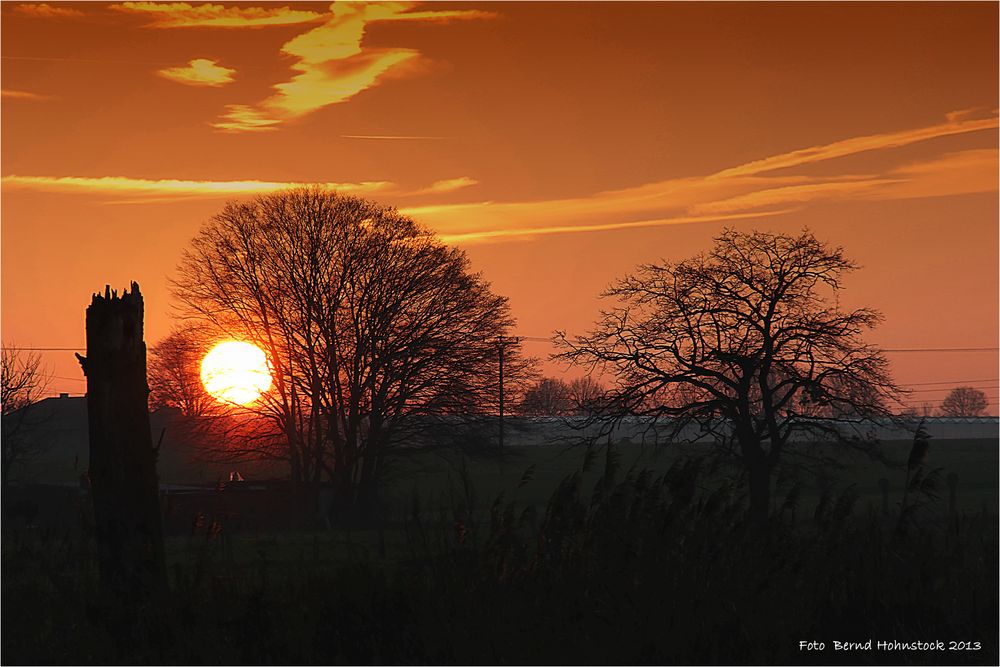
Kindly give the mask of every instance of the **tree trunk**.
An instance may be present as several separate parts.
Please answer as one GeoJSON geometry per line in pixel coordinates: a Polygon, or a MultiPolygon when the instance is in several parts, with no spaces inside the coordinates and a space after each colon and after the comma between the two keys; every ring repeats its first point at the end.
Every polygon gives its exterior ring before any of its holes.
{"type": "Polygon", "coordinates": [[[749,468],[749,503],[748,518],[750,523],[758,527],[766,525],[770,512],[771,488],[771,468],[766,461],[753,462],[749,468]]]}
{"type": "Polygon", "coordinates": [[[351,509],[354,505],[355,499],[354,476],[353,464],[348,462],[346,454],[335,461],[334,473],[332,481],[334,501],[333,507],[340,521],[351,509]]]}
{"type": "Polygon", "coordinates": [[[369,441],[362,466],[358,485],[357,504],[359,509],[364,516],[370,517],[377,510],[378,492],[378,468],[381,461],[381,454],[376,450],[377,444],[369,441]]]}
{"type": "Polygon", "coordinates": [[[78,357],[87,379],[89,466],[100,575],[104,587],[123,599],[140,600],[166,587],[166,578],[155,458],[150,429],[146,367],[146,348],[143,338],[143,300],[137,284],[132,282],[132,293],[125,291],[120,298],[107,287],[104,295],[95,294],[86,312],[87,357],[78,357]]]}

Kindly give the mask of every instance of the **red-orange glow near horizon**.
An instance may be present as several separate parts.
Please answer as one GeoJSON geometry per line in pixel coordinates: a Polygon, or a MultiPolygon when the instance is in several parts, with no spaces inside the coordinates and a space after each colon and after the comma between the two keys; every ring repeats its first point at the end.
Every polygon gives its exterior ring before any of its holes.
{"type": "MultiPolygon", "coordinates": [[[[3,2],[0,6],[2,245],[1,336],[26,347],[74,347],[84,339],[83,314],[93,289],[138,280],[146,299],[146,339],[155,344],[173,325],[169,279],[192,236],[225,203],[299,184],[318,183],[399,207],[467,251],[473,264],[511,304],[522,336],[548,338],[554,330],[585,332],[602,307],[598,295],[611,281],[645,262],[683,259],[708,248],[723,227],[793,233],[807,227],[864,266],[844,286],[842,305],[876,307],[886,318],[870,339],[887,348],[996,348],[1000,333],[997,3],[395,3],[3,2]]],[[[894,378],[915,390],[911,403],[938,405],[952,385],[996,377],[1000,357],[988,352],[892,354],[894,378]]],[[[44,352],[54,391],[82,392],[86,385],[71,352],[44,352]]],[[[997,382],[980,382],[997,414],[997,382]]],[[[545,359],[551,346],[531,341],[525,351],[545,359]]],[[[546,360],[544,373],[561,376],[567,370],[546,360]]]]}

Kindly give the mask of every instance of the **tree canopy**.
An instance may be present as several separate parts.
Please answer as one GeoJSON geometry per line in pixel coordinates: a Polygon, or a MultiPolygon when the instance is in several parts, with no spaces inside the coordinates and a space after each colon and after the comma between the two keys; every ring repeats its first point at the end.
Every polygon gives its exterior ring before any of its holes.
{"type": "Polygon", "coordinates": [[[971,417],[980,416],[984,414],[989,404],[985,392],[972,387],[957,387],[950,392],[942,402],[941,411],[943,415],[955,417],[971,417]]]}
{"type": "Polygon", "coordinates": [[[571,339],[562,333],[562,359],[617,378],[604,406],[605,416],[613,420],[626,415],[644,415],[662,420],[675,440],[687,433],[712,434],[735,442],[750,476],[751,514],[759,518],[767,515],[771,472],[794,432],[814,432],[828,438],[844,438],[844,424],[886,416],[897,391],[890,378],[888,363],[878,349],[864,342],[862,334],[879,323],[880,315],[871,309],[841,310],[838,299],[844,275],[858,268],[839,248],[824,244],[807,231],[796,236],[728,230],[716,238],[714,248],[685,261],[645,264],[603,293],[615,305],[603,313],[591,333],[571,339]]]}
{"type": "MultiPolygon", "coordinates": [[[[266,352],[273,371],[274,387],[253,408],[272,421],[280,437],[268,445],[289,460],[293,478],[307,480],[333,479],[349,503],[374,484],[390,448],[413,437],[431,416],[491,413],[498,396],[498,337],[507,335],[514,324],[506,298],[495,294],[480,274],[474,273],[464,252],[441,243],[424,227],[390,207],[320,189],[300,189],[229,204],[203,228],[184,254],[174,288],[185,315],[217,337],[251,341],[266,352]]],[[[506,376],[515,384],[525,364],[515,343],[505,346],[506,376]]]]}

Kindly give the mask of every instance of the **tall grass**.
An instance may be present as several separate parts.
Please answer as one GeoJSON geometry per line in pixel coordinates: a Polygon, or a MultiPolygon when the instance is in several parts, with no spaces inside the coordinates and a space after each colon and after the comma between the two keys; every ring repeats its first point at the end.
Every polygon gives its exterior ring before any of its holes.
{"type": "Polygon", "coordinates": [[[797,486],[786,489],[766,530],[747,531],[740,480],[717,481],[705,460],[684,458],[659,477],[642,470],[621,471],[616,450],[603,451],[603,475],[585,489],[582,470],[563,479],[543,507],[519,506],[501,496],[482,506],[467,473],[454,486],[447,510],[427,512],[418,496],[394,525],[395,548],[354,552],[334,562],[313,543],[276,560],[262,539],[247,555],[236,556],[219,535],[206,534],[191,540],[174,566],[170,594],[147,609],[119,609],[99,596],[85,542],[55,535],[4,538],[3,662],[7,663],[314,664],[481,664],[700,664],[907,663],[997,664],[997,519],[986,513],[957,515],[942,523],[928,486],[907,478],[907,499],[897,508],[857,508],[854,490],[828,487],[814,508],[802,508],[797,486]],[[942,640],[982,641],[978,652],[844,655],[799,652],[799,640],[942,640]]]}

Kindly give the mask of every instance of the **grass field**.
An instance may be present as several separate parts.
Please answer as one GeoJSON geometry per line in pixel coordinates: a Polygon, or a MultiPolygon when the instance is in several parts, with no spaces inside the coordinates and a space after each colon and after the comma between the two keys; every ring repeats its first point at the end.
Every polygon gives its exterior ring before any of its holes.
{"type": "MultiPolygon", "coordinates": [[[[494,451],[444,450],[417,453],[396,462],[387,491],[391,508],[404,508],[415,492],[426,505],[447,506],[449,498],[463,488],[467,477],[479,500],[489,505],[500,493],[519,504],[542,505],[565,476],[582,470],[585,488],[602,476],[604,450],[591,452],[595,459],[587,465],[588,449],[578,446],[554,445],[543,447],[506,448],[501,455],[494,451]]],[[[860,498],[859,508],[871,503],[881,507],[882,495],[879,479],[887,479],[890,503],[899,503],[906,483],[906,463],[913,441],[887,441],[878,446],[884,461],[873,459],[869,454],[842,446],[798,444],[787,452],[785,464],[776,476],[775,501],[781,502],[781,493],[799,483],[804,506],[819,498],[824,488],[842,489],[852,486],[860,498]]],[[[949,474],[957,475],[957,509],[978,511],[984,504],[994,512],[1000,499],[998,472],[1000,465],[1000,441],[973,439],[967,440],[932,440],[925,465],[928,470],[939,469],[942,508],[947,509],[949,474]]],[[[681,445],[643,446],[633,444],[615,446],[621,472],[648,470],[661,475],[681,459],[711,457],[715,450],[707,445],[681,445]]],[[[710,490],[712,481],[740,475],[739,465],[729,457],[718,462],[717,474],[701,482],[702,490],[710,490]]]]}
{"type": "Polygon", "coordinates": [[[764,533],[746,530],[740,471],[701,447],[615,448],[609,452],[557,447],[510,448],[503,452],[426,451],[398,460],[378,521],[329,528],[258,533],[204,530],[166,540],[170,589],[155,605],[135,608],[107,600],[96,585],[92,544],[78,533],[4,528],[4,604],[3,643],[3,663],[154,664],[525,664],[997,664],[997,442],[982,440],[932,442],[925,469],[937,482],[903,496],[910,442],[883,443],[884,463],[861,453],[812,446],[790,461],[775,484],[774,518],[764,533]],[[799,639],[858,641],[867,639],[909,641],[934,639],[979,642],[977,650],[940,653],[909,651],[874,654],[800,653],[799,639]],[[948,475],[957,475],[955,512],[949,510],[948,475]],[[889,503],[885,508],[879,479],[888,479],[889,503]]]}

